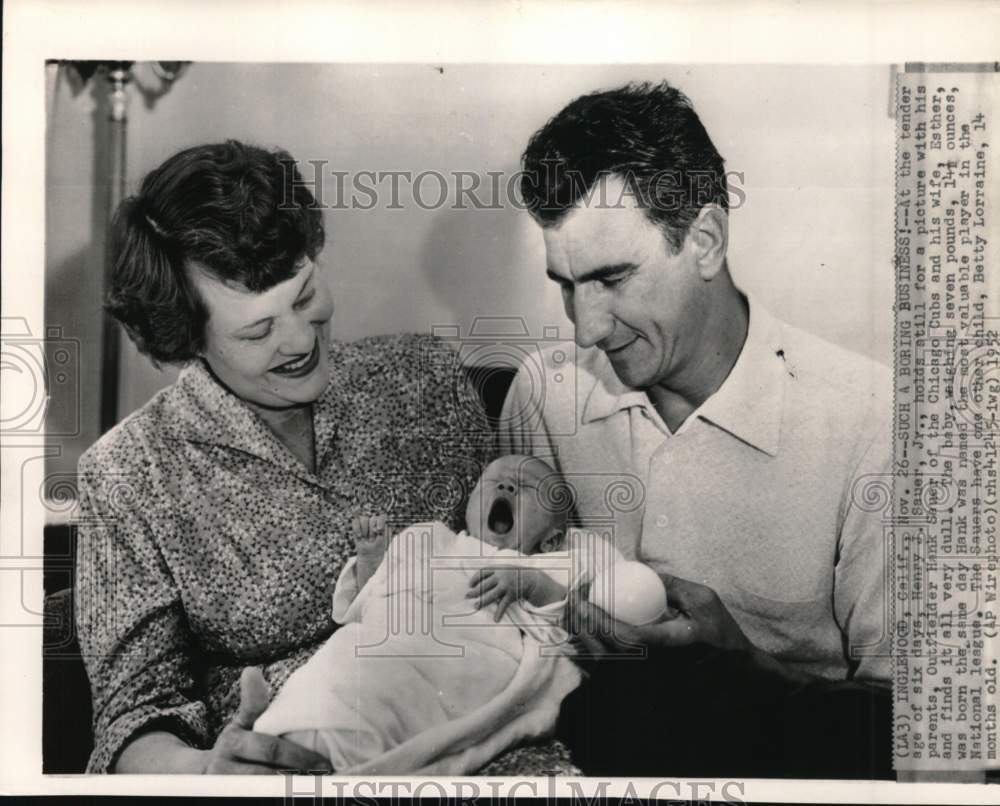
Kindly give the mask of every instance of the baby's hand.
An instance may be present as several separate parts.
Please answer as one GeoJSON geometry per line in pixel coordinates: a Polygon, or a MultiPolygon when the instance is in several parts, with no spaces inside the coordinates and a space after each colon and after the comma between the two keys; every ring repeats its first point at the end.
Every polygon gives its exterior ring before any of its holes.
{"type": "Polygon", "coordinates": [[[369,517],[364,515],[360,515],[352,518],[352,529],[355,541],[357,553],[384,555],[387,544],[385,515],[377,515],[369,517]]]}
{"type": "Polygon", "coordinates": [[[477,598],[476,608],[480,609],[494,602],[498,603],[494,617],[494,622],[499,622],[508,607],[515,601],[529,598],[535,583],[536,570],[506,566],[495,566],[481,569],[470,578],[469,590],[466,594],[467,598],[477,598]]]}
{"type": "Polygon", "coordinates": [[[352,518],[352,528],[357,556],[357,567],[356,574],[359,588],[363,586],[379,566],[386,552],[388,540],[388,534],[384,516],[378,515],[370,517],[363,515],[352,518]]]}

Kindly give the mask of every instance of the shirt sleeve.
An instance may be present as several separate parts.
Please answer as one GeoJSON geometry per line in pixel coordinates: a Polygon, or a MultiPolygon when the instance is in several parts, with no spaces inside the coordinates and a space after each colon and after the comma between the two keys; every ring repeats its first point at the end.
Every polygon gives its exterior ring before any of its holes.
{"type": "Polygon", "coordinates": [[[354,622],[361,622],[364,608],[374,589],[380,588],[384,591],[386,571],[385,567],[390,551],[396,551],[392,540],[386,550],[386,556],[363,586],[359,586],[357,576],[357,556],[350,556],[334,587],[332,617],[337,624],[343,625],[354,622]]]}
{"type": "Polygon", "coordinates": [[[591,529],[569,528],[567,536],[567,549],[575,571],[573,585],[574,587],[585,581],[593,582],[596,578],[617,563],[625,559],[624,556],[616,546],[609,533],[591,529]]]}
{"type": "Polygon", "coordinates": [[[206,705],[193,697],[195,685],[190,666],[189,635],[183,615],[179,592],[154,540],[153,529],[143,516],[141,493],[131,476],[114,477],[84,457],[80,464],[80,520],[78,524],[77,578],[75,587],[77,622],[80,648],[91,685],[94,717],[94,748],[86,772],[95,773],[111,772],[123,747],[138,733],[156,729],[171,732],[194,747],[204,748],[210,744],[206,705]]]}
{"type": "Polygon", "coordinates": [[[891,659],[889,655],[887,592],[889,588],[887,576],[892,571],[885,554],[884,519],[891,505],[892,456],[891,431],[887,426],[875,429],[849,482],[846,509],[842,524],[834,582],[834,601],[835,617],[846,638],[845,646],[853,669],[853,679],[886,686],[891,684],[891,659]]]}
{"type": "Polygon", "coordinates": [[[353,619],[349,617],[352,610],[352,606],[356,599],[360,590],[357,578],[357,556],[351,556],[342,570],[335,585],[332,601],[332,618],[339,624],[344,624],[353,619]]]}

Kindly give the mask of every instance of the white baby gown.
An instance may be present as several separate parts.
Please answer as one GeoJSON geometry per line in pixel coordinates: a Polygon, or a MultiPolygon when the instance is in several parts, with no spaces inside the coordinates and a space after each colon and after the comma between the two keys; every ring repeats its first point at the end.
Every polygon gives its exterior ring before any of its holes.
{"type": "Polygon", "coordinates": [[[474,771],[514,744],[552,733],[562,699],[580,683],[581,675],[571,656],[567,633],[558,626],[564,601],[537,608],[525,602],[513,603],[499,623],[494,622],[495,604],[479,610],[467,595],[471,575],[489,564],[512,564],[543,569],[566,588],[605,563],[600,554],[615,551],[578,533],[568,540],[569,550],[527,557],[514,551],[497,549],[463,532],[457,535],[440,522],[412,525],[390,541],[384,560],[364,587],[357,590],[353,557],[339,577],[334,594],[334,619],[343,625],[289,679],[254,726],[255,731],[284,736],[328,757],[338,774],[417,774],[461,775],[474,771]]]}

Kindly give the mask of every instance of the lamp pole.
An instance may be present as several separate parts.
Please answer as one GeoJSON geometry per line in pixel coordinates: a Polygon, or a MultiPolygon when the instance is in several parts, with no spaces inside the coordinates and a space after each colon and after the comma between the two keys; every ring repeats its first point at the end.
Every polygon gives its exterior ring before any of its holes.
{"type": "MultiPolygon", "coordinates": [[[[126,181],[126,144],[128,101],[127,85],[131,79],[131,62],[110,62],[107,71],[109,97],[108,222],[125,195],[126,181]]],[[[120,329],[112,317],[105,311],[102,323],[101,399],[100,412],[100,429],[103,434],[117,423],[118,416],[118,399],[120,379],[121,345],[120,329]]],[[[104,260],[104,290],[110,288],[112,269],[110,258],[104,260]]]]}
{"type": "MultiPolygon", "coordinates": [[[[134,61],[68,61],[60,63],[71,68],[78,77],[81,88],[86,86],[95,75],[105,77],[106,97],[98,108],[107,110],[107,138],[102,140],[98,127],[95,142],[95,160],[98,170],[96,182],[107,192],[97,206],[107,210],[94,236],[105,241],[111,219],[126,194],[126,148],[130,85],[141,94],[147,109],[152,109],[158,99],[168,92],[190,63],[181,61],[162,61],[145,63],[158,81],[153,84],[144,83],[133,71],[134,61]]],[[[121,331],[114,319],[104,312],[101,330],[101,398],[99,408],[100,432],[104,433],[117,423],[121,364],[121,331]]],[[[112,269],[106,248],[102,279],[105,293],[111,287],[112,269]]]]}

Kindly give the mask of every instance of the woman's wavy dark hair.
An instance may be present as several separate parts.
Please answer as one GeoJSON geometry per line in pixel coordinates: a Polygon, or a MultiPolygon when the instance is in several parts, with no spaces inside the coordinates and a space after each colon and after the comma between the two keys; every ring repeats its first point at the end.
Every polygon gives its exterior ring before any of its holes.
{"type": "Polygon", "coordinates": [[[231,140],[224,143],[201,145],[178,152],[144,178],[139,193],[121,202],[111,225],[110,256],[113,274],[105,308],[122,324],[139,350],[156,363],[182,364],[194,359],[203,347],[207,311],[190,281],[189,268],[196,266],[218,280],[258,294],[292,277],[306,258],[315,259],[323,248],[325,237],[321,211],[301,176],[292,157],[283,150],[270,151],[231,140]]]}

